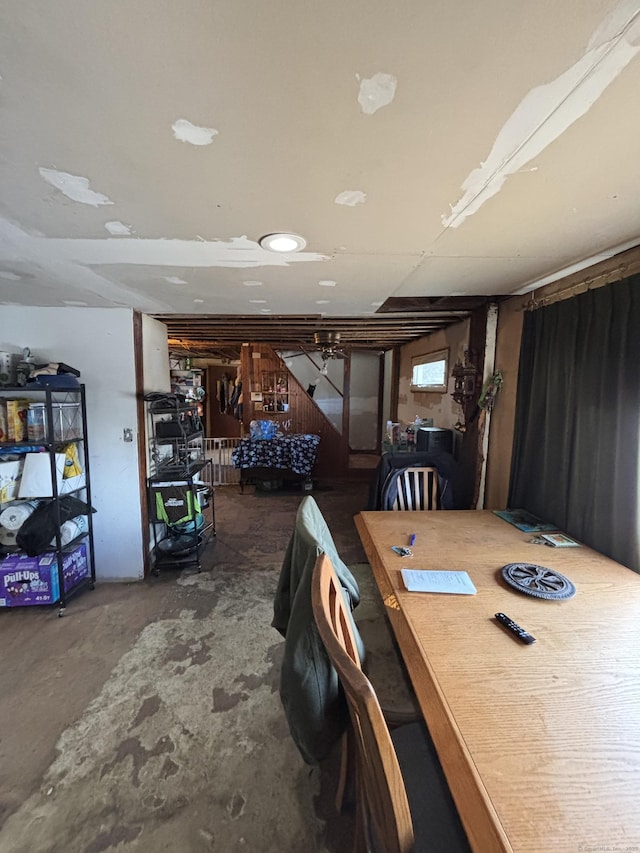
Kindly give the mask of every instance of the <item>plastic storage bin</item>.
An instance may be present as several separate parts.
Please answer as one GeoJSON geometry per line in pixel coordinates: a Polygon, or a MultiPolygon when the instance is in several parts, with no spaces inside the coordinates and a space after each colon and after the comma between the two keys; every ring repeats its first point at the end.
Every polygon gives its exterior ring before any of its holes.
{"type": "MultiPolygon", "coordinates": [[[[53,412],[53,429],[55,441],[65,441],[82,437],[80,404],[75,402],[64,403],[54,402],[52,406],[53,412]]],[[[29,441],[44,441],[48,438],[47,423],[47,413],[45,403],[30,403],[27,415],[27,433],[29,441]]]]}

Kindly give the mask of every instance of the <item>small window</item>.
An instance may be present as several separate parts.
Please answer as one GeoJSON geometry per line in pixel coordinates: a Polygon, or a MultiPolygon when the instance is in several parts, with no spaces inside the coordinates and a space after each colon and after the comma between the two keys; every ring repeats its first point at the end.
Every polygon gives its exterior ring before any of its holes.
{"type": "Polygon", "coordinates": [[[443,350],[411,358],[411,391],[423,391],[444,393],[447,389],[448,365],[448,350],[443,350]]]}

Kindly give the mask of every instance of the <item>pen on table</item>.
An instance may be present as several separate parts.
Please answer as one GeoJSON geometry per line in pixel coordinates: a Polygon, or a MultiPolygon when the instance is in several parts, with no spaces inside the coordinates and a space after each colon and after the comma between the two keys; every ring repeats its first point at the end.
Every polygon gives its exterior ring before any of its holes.
{"type": "Polygon", "coordinates": [[[409,544],[411,546],[413,546],[415,543],[416,539],[416,535],[417,534],[413,533],[411,535],[410,533],[409,544]]]}

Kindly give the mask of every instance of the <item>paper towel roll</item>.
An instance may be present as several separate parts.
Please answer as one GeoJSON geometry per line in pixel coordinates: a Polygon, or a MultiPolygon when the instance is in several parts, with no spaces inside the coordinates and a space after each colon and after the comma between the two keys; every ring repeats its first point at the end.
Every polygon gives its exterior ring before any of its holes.
{"type": "MultiPolygon", "coordinates": [[[[88,532],[88,519],[86,515],[80,515],[63,523],[60,528],[61,542],[63,547],[77,537],[84,533],[88,532]]],[[[51,544],[55,547],[56,541],[54,537],[51,544]]]]}
{"type": "Polygon", "coordinates": [[[30,502],[19,503],[15,502],[9,507],[0,513],[0,525],[10,531],[17,531],[33,512],[38,503],[30,502]]]}
{"type": "Polygon", "coordinates": [[[7,549],[18,550],[16,539],[17,534],[16,531],[11,531],[5,528],[0,526],[0,545],[4,546],[7,549]]]}

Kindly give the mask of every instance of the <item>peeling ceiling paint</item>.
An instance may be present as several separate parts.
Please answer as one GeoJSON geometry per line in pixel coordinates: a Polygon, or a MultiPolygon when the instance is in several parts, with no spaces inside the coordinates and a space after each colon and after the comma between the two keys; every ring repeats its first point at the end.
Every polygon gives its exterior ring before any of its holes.
{"type": "Polygon", "coordinates": [[[352,206],[366,202],[367,195],[365,192],[358,190],[347,190],[339,194],[335,199],[335,203],[339,205],[352,206]]]}
{"type": "Polygon", "coordinates": [[[163,301],[151,296],[141,296],[128,286],[115,283],[102,276],[92,268],[102,265],[134,265],[203,268],[287,267],[294,264],[330,261],[330,256],[309,252],[301,252],[285,256],[265,250],[246,236],[234,237],[227,241],[177,240],[126,238],[83,239],[51,238],[30,235],[6,220],[0,218],[0,263],[30,262],[39,267],[42,258],[46,255],[51,283],[60,281],[82,287],[97,295],[103,300],[111,300],[114,304],[133,305],[151,313],[163,312],[169,307],[163,301]]]}
{"type": "Polygon", "coordinates": [[[450,215],[442,215],[442,224],[446,227],[458,228],[470,216],[478,211],[484,203],[499,192],[508,177],[518,171],[546,148],[580,118],[585,115],[606,89],[635,57],[640,49],[640,13],[637,0],[623,0],[600,25],[591,38],[585,53],[578,61],[555,79],[530,91],[522,100],[500,131],[487,160],[471,172],[462,185],[465,194],[452,206],[450,215]]]}
{"type": "Polygon", "coordinates": [[[188,16],[175,4],[79,3],[75,0],[0,4],[0,95],[0,301],[46,307],[85,301],[91,307],[128,307],[154,314],[193,310],[231,315],[260,309],[247,304],[249,296],[267,294],[273,314],[316,314],[324,306],[332,316],[363,316],[390,297],[445,297],[450,293],[505,295],[592,261],[615,247],[640,243],[640,112],[633,107],[640,87],[639,37],[636,21],[640,0],[575,0],[569,3],[515,4],[497,0],[455,7],[410,0],[400,14],[381,3],[367,9],[330,0],[321,6],[284,0],[278,16],[267,3],[227,4],[214,15],[206,2],[193,3],[188,16]],[[289,257],[261,250],[255,240],[278,229],[303,233],[307,249],[289,257]],[[295,22],[295,38],[281,27],[283,18],[295,22]],[[316,305],[326,295],[332,304],[316,305]]]}
{"type": "Polygon", "coordinates": [[[310,252],[301,252],[285,255],[263,249],[258,243],[243,236],[220,240],[132,239],[109,238],[95,239],[50,238],[29,235],[4,220],[0,219],[0,235],[11,236],[14,246],[12,251],[6,245],[0,245],[0,258],[24,257],[26,252],[35,258],[42,251],[59,260],[87,265],[113,264],[153,265],[179,267],[286,267],[294,264],[329,261],[331,256],[310,252]]]}
{"type": "Polygon", "coordinates": [[[195,146],[205,146],[212,143],[214,136],[218,135],[218,130],[213,128],[198,126],[193,124],[185,119],[178,119],[172,126],[175,138],[180,141],[188,143],[195,146]]]}
{"type": "Polygon", "coordinates": [[[117,221],[110,221],[105,223],[105,228],[112,236],[127,236],[131,234],[132,230],[131,226],[116,220],[117,221]]]}
{"type": "Polygon", "coordinates": [[[90,189],[89,180],[85,177],[73,175],[69,173],[50,168],[40,167],[39,172],[43,179],[73,201],[92,206],[109,205],[115,203],[105,195],[90,189]]]}
{"type": "Polygon", "coordinates": [[[222,240],[136,239],[131,240],[108,238],[104,240],[56,238],[33,238],[47,244],[50,250],[69,260],[84,264],[115,264],[154,265],[180,267],[283,267],[295,264],[330,260],[329,256],[311,252],[301,252],[285,255],[263,249],[258,243],[243,236],[222,240]]]}
{"type": "Polygon", "coordinates": [[[360,82],[358,101],[364,114],[371,115],[383,107],[388,105],[394,100],[397,87],[397,80],[395,76],[387,73],[377,73],[370,78],[364,78],[360,82]]]}

